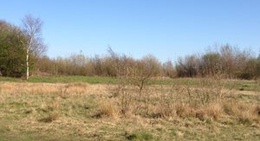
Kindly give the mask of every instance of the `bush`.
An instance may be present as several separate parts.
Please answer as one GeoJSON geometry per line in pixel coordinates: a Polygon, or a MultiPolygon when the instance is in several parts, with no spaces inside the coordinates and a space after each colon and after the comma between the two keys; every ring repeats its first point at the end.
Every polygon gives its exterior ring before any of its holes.
{"type": "Polygon", "coordinates": [[[236,74],[237,78],[242,79],[249,80],[254,78],[254,74],[253,74],[249,72],[237,72],[236,74]]]}
{"type": "Polygon", "coordinates": [[[25,37],[20,29],[16,27],[6,23],[0,22],[0,69],[2,76],[11,77],[21,77],[25,74],[26,70],[25,63],[26,65],[26,44],[24,44],[26,39],[26,37],[25,37]]]}
{"type": "Polygon", "coordinates": [[[199,60],[196,56],[192,55],[194,56],[187,56],[183,61],[182,57],[181,59],[179,59],[177,66],[176,64],[177,76],[180,77],[194,77],[198,75],[198,66],[199,60]]]}

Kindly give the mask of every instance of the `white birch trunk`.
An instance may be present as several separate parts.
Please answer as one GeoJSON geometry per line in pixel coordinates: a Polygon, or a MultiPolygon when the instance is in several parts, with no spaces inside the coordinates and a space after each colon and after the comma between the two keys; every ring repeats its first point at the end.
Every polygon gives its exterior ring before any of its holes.
{"type": "Polygon", "coordinates": [[[27,66],[26,78],[28,81],[29,77],[29,47],[27,48],[26,59],[26,68],[27,66]]]}
{"type": "Polygon", "coordinates": [[[29,62],[29,58],[30,50],[32,46],[34,38],[33,32],[31,32],[30,38],[27,50],[26,57],[26,68],[27,66],[26,79],[28,80],[30,76],[30,71],[29,62]]]}

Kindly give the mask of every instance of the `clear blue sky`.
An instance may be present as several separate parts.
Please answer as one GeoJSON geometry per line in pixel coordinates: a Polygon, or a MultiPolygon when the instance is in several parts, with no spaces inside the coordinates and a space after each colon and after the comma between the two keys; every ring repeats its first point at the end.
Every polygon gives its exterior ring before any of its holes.
{"type": "Polygon", "coordinates": [[[21,25],[21,20],[27,13],[40,18],[44,21],[43,32],[43,37],[48,46],[48,50],[47,54],[51,57],[66,56],[82,51],[85,55],[92,56],[96,54],[102,55],[106,54],[109,45],[116,52],[126,54],[136,58],[140,58],[145,55],[150,54],[154,55],[162,61],[173,60],[181,56],[197,53],[203,53],[207,47],[216,44],[224,44],[228,43],[243,49],[251,49],[257,56],[260,51],[260,0],[0,0],[0,18],[17,25],[21,25]]]}

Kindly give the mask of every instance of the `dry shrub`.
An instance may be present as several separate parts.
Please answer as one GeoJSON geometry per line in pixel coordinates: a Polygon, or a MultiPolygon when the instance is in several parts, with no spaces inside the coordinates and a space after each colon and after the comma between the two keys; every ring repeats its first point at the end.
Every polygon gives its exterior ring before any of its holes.
{"type": "Polygon", "coordinates": [[[182,103],[179,103],[175,105],[176,114],[180,117],[184,118],[187,117],[194,117],[195,113],[196,115],[194,108],[193,109],[190,105],[182,103]]]}
{"type": "Polygon", "coordinates": [[[174,116],[175,115],[175,111],[173,105],[163,104],[158,105],[155,109],[156,109],[155,116],[158,117],[162,118],[166,118],[166,119],[174,116]]]}
{"type": "Polygon", "coordinates": [[[174,116],[175,114],[175,112],[174,107],[169,106],[169,105],[167,106],[163,104],[156,104],[158,105],[149,104],[147,108],[144,110],[140,112],[143,112],[138,114],[141,115],[142,115],[149,118],[161,118],[168,119],[174,116]]]}
{"type": "Polygon", "coordinates": [[[203,121],[208,119],[213,120],[217,120],[220,116],[221,118],[221,115],[223,112],[221,103],[210,103],[208,104],[197,109],[196,108],[196,112],[195,117],[203,121]]]}
{"type": "Polygon", "coordinates": [[[98,118],[107,117],[111,117],[115,118],[118,117],[119,113],[119,112],[116,102],[112,101],[103,101],[99,103],[98,108],[99,109],[98,112],[92,117],[98,118]]]}
{"type": "Polygon", "coordinates": [[[242,109],[245,109],[244,104],[243,106],[240,102],[232,100],[228,100],[230,101],[224,101],[223,104],[223,109],[225,113],[231,116],[234,116],[241,112],[242,109]]]}
{"type": "Polygon", "coordinates": [[[158,97],[158,100],[157,113],[161,115],[161,117],[166,118],[170,118],[174,116],[176,116],[176,111],[175,106],[174,104],[176,103],[175,92],[176,94],[175,87],[176,86],[166,87],[162,87],[161,85],[161,88],[157,90],[153,90],[157,93],[156,97],[158,97]]]}
{"type": "Polygon", "coordinates": [[[59,111],[60,103],[56,101],[52,101],[52,102],[46,104],[42,104],[40,108],[40,113],[41,111],[45,114],[44,115],[48,114],[46,115],[48,116],[43,116],[45,117],[39,119],[38,121],[40,122],[44,122],[49,123],[54,121],[58,119],[60,115],[59,116],[59,111]]]}
{"type": "Polygon", "coordinates": [[[220,118],[223,112],[222,106],[221,103],[216,102],[214,103],[208,103],[207,105],[195,106],[194,108],[194,106],[187,103],[179,103],[175,104],[174,108],[175,108],[176,115],[183,118],[188,117],[194,117],[199,119],[203,121],[208,119],[212,120],[216,120],[220,118]]]}
{"type": "Polygon", "coordinates": [[[52,101],[52,102],[45,104],[47,103],[42,103],[39,109],[44,112],[48,112],[57,111],[59,109],[60,105],[60,103],[55,101],[52,101]]]}
{"type": "Polygon", "coordinates": [[[225,113],[236,118],[239,121],[244,124],[251,124],[253,122],[258,122],[260,121],[259,114],[260,109],[258,105],[256,106],[255,106],[251,104],[244,103],[235,101],[226,101],[223,105],[225,113]]]}
{"type": "Polygon", "coordinates": [[[123,82],[112,90],[113,97],[117,99],[118,103],[119,113],[124,115],[125,116],[130,116],[135,109],[134,106],[137,106],[134,103],[134,97],[136,100],[137,96],[139,98],[136,94],[135,87],[124,84],[124,82],[123,82]]]}
{"type": "Polygon", "coordinates": [[[212,103],[208,105],[207,104],[206,110],[205,110],[207,114],[209,117],[215,119],[213,120],[217,120],[220,116],[221,118],[221,113],[222,115],[223,111],[221,103],[212,103]]]}

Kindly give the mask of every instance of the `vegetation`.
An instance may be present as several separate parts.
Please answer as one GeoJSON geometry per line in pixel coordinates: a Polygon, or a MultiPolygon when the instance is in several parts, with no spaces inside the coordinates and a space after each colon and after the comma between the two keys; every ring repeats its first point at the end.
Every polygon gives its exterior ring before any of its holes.
{"type": "Polygon", "coordinates": [[[139,88],[126,82],[117,85],[101,84],[91,84],[79,82],[75,83],[49,83],[11,82],[5,81],[0,83],[0,140],[6,140],[10,141],[19,140],[40,140],[44,141],[59,140],[246,140],[260,140],[260,110],[259,106],[260,101],[259,96],[259,82],[247,81],[237,81],[235,83],[248,85],[243,87],[251,89],[237,90],[230,87],[235,84],[233,81],[224,81],[208,78],[210,79],[180,79],[168,85],[146,85],[142,90],[141,96],[139,88]]]}
{"type": "Polygon", "coordinates": [[[98,76],[119,77],[118,74],[123,75],[132,71],[132,76],[134,71],[136,76],[137,75],[144,77],[168,77],[172,78],[181,77],[209,77],[220,76],[225,79],[247,79],[245,80],[255,79],[259,78],[260,59],[254,56],[251,52],[246,50],[242,51],[227,44],[219,47],[219,50],[215,51],[210,51],[204,54],[200,55],[193,55],[184,57],[179,59],[176,63],[169,61],[162,63],[155,57],[151,55],[147,55],[141,59],[135,59],[129,56],[116,54],[112,49],[107,50],[109,54],[103,57],[97,56],[93,58],[86,57],[82,53],[73,55],[67,58],[63,58],[51,59],[46,56],[40,59],[39,72],[45,72],[46,75],[73,75],[94,76],[98,76]]]}
{"type": "Polygon", "coordinates": [[[0,71],[3,76],[14,77],[21,77],[25,72],[25,58],[26,54],[25,49],[26,44],[24,44],[27,38],[23,35],[21,30],[17,27],[7,23],[3,21],[0,21],[0,50],[1,48],[0,55],[0,71]]]}
{"type": "Polygon", "coordinates": [[[27,73],[26,77],[29,78],[29,68],[33,69],[37,59],[38,58],[46,51],[46,47],[43,42],[40,33],[41,33],[41,29],[42,23],[39,18],[36,19],[31,16],[26,16],[24,21],[24,27],[22,28],[0,20],[0,75],[7,77],[21,77],[26,75],[27,73]]]}
{"type": "Polygon", "coordinates": [[[177,76],[182,77],[206,77],[210,76],[221,75],[223,79],[224,78],[233,79],[255,79],[259,77],[259,70],[257,69],[259,66],[259,58],[254,57],[250,51],[241,51],[237,48],[233,47],[228,44],[227,44],[220,47],[219,50],[214,51],[210,51],[207,53],[200,56],[192,55],[193,56],[188,56],[184,59],[180,58],[176,66],[177,74],[177,76]]]}

